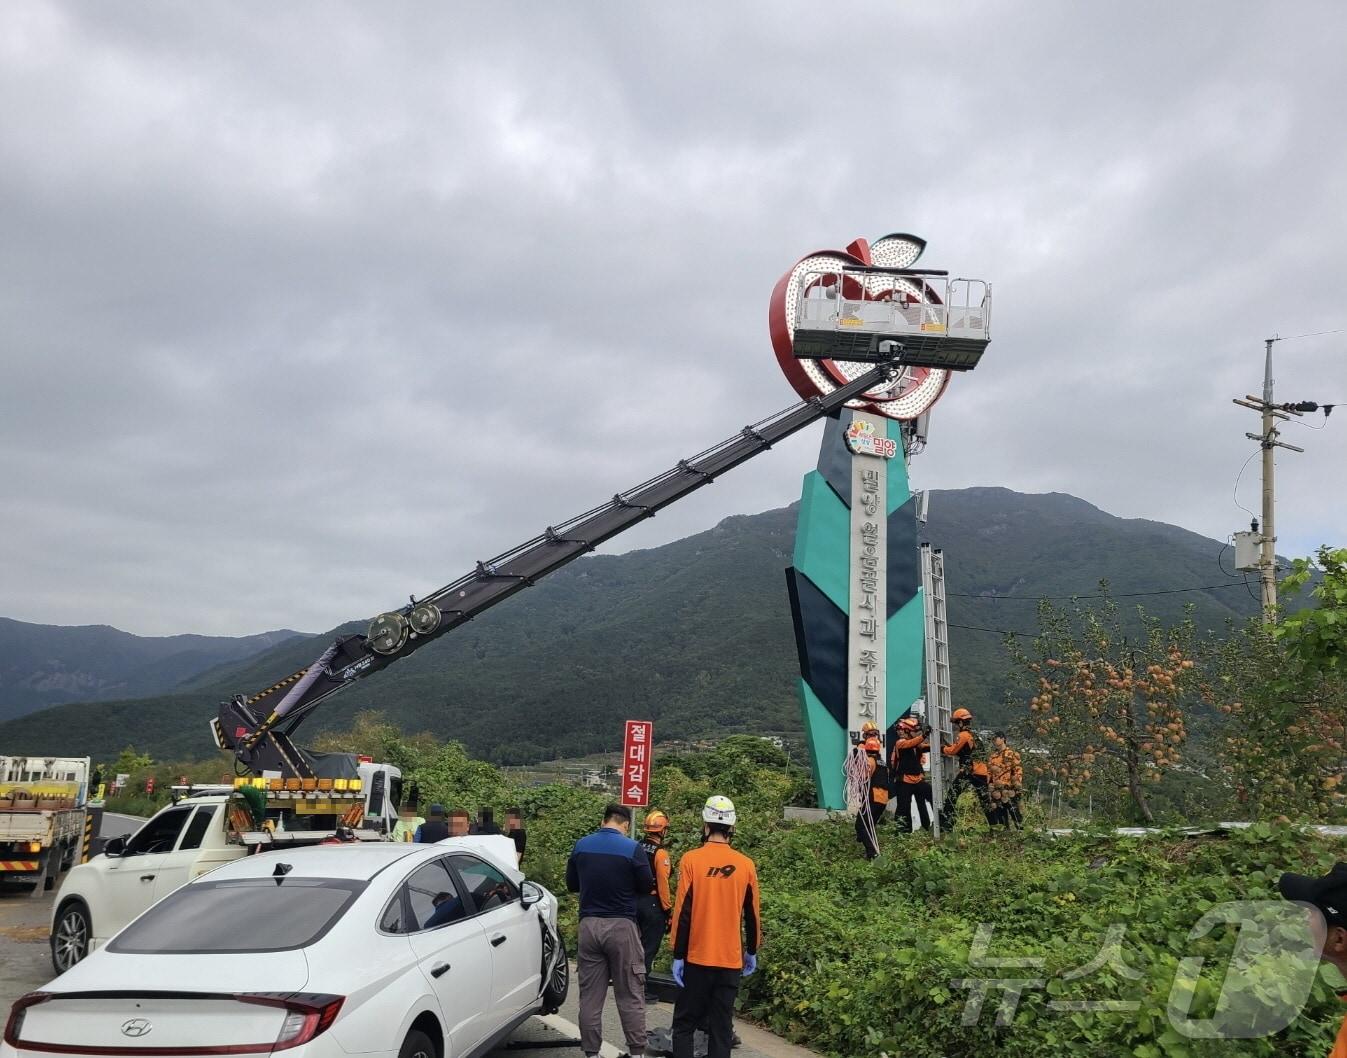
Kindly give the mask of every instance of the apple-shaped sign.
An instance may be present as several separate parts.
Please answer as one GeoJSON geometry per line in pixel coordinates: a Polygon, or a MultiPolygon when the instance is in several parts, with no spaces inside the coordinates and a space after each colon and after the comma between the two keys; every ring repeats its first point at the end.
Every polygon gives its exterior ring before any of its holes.
{"type": "MultiPolygon", "coordinates": [[[[844,269],[872,266],[899,269],[912,267],[926,246],[923,238],[895,232],[870,243],[859,238],[842,251],[818,251],[799,260],[776,284],[769,305],[769,330],[778,362],[791,385],[804,398],[826,394],[869,370],[871,364],[795,358],[792,340],[800,299],[835,288],[844,269]]],[[[930,408],[946,389],[950,372],[940,368],[908,367],[890,382],[849,403],[852,408],[863,409],[894,420],[913,420],[930,408]]],[[[877,273],[858,279],[846,276],[841,293],[846,299],[889,300],[902,297],[910,302],[938,303],[937,294],[919,277],[877,273]]]]}

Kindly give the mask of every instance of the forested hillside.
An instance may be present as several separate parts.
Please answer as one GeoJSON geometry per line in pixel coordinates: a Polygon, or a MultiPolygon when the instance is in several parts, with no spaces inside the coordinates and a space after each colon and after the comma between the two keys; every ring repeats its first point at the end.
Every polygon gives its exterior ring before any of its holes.
{"type": "MultiPolygon", "coordinates": [[[[795,685],[797,665],[783,571],[790,561],[796,512],[791,508],[728,518],[713,529],[656,549],[582,559],[421,652],[334,698],[310,721],[313,730],[349,725],[357,710],[377,708],[409,730],[462,740],[475,755],[503,762],[522,762],[611,748],[625,716],[653,717],[663,740],[731,731],[788,732],[799,730],[795,685]]],[[[934,491],[924,538],[945,549],[948,567],[955,697],[993,722],[1003,718],[1006,660],[1001,634],[974,629],[1033,630],[1036,598],[1094,592],[1102,577],[1120,594],[1214,585],[1211,589],[1118,600],[1174,617],[1190,602],[1202,627],[1216,630],[1257,610],[1242,580],[1223,574],[1217,563],[1220,543],[1160,522],[1119,519],[1069,495],[1022,495],[1000,488],[934,491]]],[[[220,698],[237,691],[252,692],[311,662],[321,641],[291,640],[238,666],[212,671],[167,696],[105,703],[64,705],[0,725],[0,744],[8,752],[75,752],[109,757],[129,742],[160,757],[197,758],[210,752],[206,723],[220,698]]]]}

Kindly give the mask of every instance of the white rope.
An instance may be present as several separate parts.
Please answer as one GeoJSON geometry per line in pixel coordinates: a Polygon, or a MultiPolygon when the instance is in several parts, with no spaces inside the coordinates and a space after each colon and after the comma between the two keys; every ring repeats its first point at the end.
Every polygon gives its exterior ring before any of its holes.
{"type": "Polygon", "coordinates": [[[870,810],[870,790],[871,780],[868,757],[861,746],[854,746],[849,752],[844,764],[845,789],[847,804],[858,804],[861,815],[862,828],[870,840],[874,848],[879,849],[875,822],[870,810]]]}

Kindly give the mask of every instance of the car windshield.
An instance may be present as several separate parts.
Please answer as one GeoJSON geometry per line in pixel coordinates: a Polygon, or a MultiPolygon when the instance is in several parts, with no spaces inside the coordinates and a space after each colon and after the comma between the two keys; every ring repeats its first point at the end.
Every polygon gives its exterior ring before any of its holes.
{"type": "Polygon", "coordinates": [[[367,884],[361,880],[317,878],[284,878],[262,877],[191,884],[177,890],[133,922],[109,946],[109,951],[139,954],[181,954],[267,952],[290,950],[312,944],[326,933],[367,884]]]}

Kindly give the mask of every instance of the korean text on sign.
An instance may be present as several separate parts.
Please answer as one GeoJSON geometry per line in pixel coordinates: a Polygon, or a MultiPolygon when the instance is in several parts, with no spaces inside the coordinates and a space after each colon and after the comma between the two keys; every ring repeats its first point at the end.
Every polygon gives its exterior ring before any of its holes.
{"type": "Polygon", "coordinates": [[[626,721],[621,774],[622,784],[620,802],[627,806],[646,806],[649,801],[650,773],[653,761],[653,723],[649,721],[630,721],[626,721]]]}

